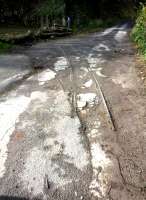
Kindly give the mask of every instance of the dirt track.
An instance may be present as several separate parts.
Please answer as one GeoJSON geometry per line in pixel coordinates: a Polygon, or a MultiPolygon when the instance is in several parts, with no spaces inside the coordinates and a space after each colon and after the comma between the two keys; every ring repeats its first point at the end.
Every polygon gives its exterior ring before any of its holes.
{"type": "Polygon", "coordinates": [[[102,32],[78,37],[47,42],[37,44],[27,49],[17,50],[13,53],[22,53],[29,57],[35,67],[44,67],[44,70],[40,71],[21,83],[22,84],[0,97],[0,123],[4,125],[1,126],[0,145],[0,200],[9,199],[13,200],[18,199],[63,200],[77,200],[81,199],[88,200],[146,200],[146,161],[145,110],[146,106],[145,101],[145,96],[141,79],[138,77],[136,69],[135,51],[132,45],[129,41],[128,34],[130,30],[127,24],[115,27],[102,32]],[[113,130],[113,125],[101,96],[99,85],[104,94],[116,130],[113,130]]]}

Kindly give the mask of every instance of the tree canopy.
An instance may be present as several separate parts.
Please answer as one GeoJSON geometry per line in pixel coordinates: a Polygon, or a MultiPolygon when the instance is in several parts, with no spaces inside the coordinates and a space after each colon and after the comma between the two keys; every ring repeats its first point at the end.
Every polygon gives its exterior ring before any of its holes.
{"type": "Polygon", "coordinates": [[[29,19],[33,16],[46,16],[46,15],[50,18],[55,18],[68,15],[75,19],[80,18],[105,18],[111,16],[117,16],[121,14],[122,12],[125,13],[127,8],[128,10],[128,14],[130,9],[134,10],[137,5],[141,2],[146,2],[146,0],[140,0],[142,1],[134,0],[30,0],[19,0],[15,1],[5,0],[0,0],[0,21],[1,23],[6,22],[11,22],[16,21],[19,23],[23,23],[25,18],[29,19]]]}

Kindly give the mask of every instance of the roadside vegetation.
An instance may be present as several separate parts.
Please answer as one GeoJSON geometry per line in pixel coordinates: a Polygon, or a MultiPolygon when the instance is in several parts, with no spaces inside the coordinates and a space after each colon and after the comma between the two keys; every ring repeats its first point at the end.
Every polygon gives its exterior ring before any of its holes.
{"type": "Polygon", "coordinates": [[[146,6],[142,4],[138,12],[136,23],[132,31],[131,35],[132,39],[136,44],[138,48],[140,53],[143,55],[145,60],[146,60],[146,6]]]}
{"type": "Polygon", "coordinates": [[[12,47],[12,45],[8,43],[0,42],[0,53],[4,53],[5,52],[12,47]]]}
{"type": "MultiPolygon", "coordinates": [[[[133,19],[135,16],[136,7],[138,7],[140,1],[136,0],[112,0],[112,4],[110,0],[99,0],[101,1],[93,0],[31,0],[19,0],[15,1],[5,0],[0,0],[0,4],[2,9],[0,9],[0,39],[1,43],[0,48],[0,52],[4,51],[10,47],[8,38],[10,37],[10,39],[16,36],[17,39],[22,38],[22,35],[28,37],[30,32],[37,33],[39,34],[41,31],[48,30],[52,30],[51,27],[58,26],[69,27],[73,33],[92,32],[96,31],[101,30],[123,20],[129,19],[133,19]],[[68,24],[67,19],[70,18],[70,24],[68,24]]],[[[133,36],[135,41],[141,41],[137,37],[133,36]]],[[[142,2],[145,0],[141,0],[142,2]]]]}

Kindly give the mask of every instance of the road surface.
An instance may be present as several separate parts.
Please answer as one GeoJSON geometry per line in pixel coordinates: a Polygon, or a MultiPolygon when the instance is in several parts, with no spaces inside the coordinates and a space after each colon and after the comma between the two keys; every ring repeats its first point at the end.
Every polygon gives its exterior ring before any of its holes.
{"type": "Polygon", "coordinates": [[[62,39],[46,42],[41,42],[27,48],[18,49],[10,55],[0,57],[1,74],[0,79],[1,83],[7,79],[14,76],[21,75],[26,69],[28,73],[31,71],[31,66],[37,68],[36,72],[11,88],[6,92],[1,93],[0,100],[0,200],[73,200],[146,200],[146,150],[145,117],[145,98],[142,89],[141,81],[136,72],[135,51],[128,37],[129,29],[128,24],[125,24],[107,29],[105,31],[77,37],[62,39]]]}
{"type": "Polygon", "coordinates": [[[6,90],[4,89],[9,89],[10,86],[18,81],[19,81],[25,77],[26,76],[30,74],[31,74],[32,70],[32,65],[30,59],[26,55],[20,54],[13,54],[9,55],[9,54],[7,55],[0,55],[0,92],[2,92],[6,90]]]}

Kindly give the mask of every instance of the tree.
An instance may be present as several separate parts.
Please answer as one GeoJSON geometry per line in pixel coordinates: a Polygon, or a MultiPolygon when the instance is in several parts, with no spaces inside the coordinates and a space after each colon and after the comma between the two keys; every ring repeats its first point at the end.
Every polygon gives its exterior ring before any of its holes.
{"type": "Polygon", "coordinates": [[[46,24],[45,25],[48,26],[50,20],[50,24],[52,24],[54,20],[55,20],[60,17],[63,17],[65,12],[65,5],[64,0],[47,0],[43,2],[36,8],[36,13],[39,17],[40,15],[41,21],[41,27],[45,26],[44,25],[44,17],[45,17],[46,24]]]}

